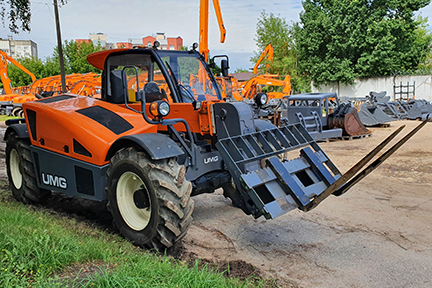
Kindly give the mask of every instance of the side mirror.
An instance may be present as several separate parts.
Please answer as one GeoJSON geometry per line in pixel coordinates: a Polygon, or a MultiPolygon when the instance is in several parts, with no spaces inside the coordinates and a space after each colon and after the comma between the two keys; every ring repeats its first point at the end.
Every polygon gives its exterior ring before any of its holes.
{"type": "Polygon", "coordinates": [[[228,77],[229,71],[228,73],[229,67],[228,60],[224,59],[222,60],[221,61],[221,70],[222,74],[224,77],[228,77]]]}

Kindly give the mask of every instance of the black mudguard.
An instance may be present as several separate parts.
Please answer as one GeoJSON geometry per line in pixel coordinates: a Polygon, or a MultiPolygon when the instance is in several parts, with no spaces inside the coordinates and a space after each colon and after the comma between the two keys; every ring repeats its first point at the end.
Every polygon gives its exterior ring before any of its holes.
{"type": "Polygon", "coordinates": [[[29,138],[29,136],[27,127],[28,126],[24,123],[20,124],[13,124],[9,126],[8,127],[4,135],[4,140],[6,141],[7,138],[10,133],[14,132],[17,134],[18,138],[29,138]]]}
{"type": "Polygon", "coordinates": [[[129,135],[117,139],[110,149],[106,158],[107,160],[111,158],[120,148],[135,145],[142,147],[152,160],[158,160],[181,156],[185,153],[179,146],[179,145],[170,138],[162,134],[156,133],[146,133],[144,134],[129,135]]]}

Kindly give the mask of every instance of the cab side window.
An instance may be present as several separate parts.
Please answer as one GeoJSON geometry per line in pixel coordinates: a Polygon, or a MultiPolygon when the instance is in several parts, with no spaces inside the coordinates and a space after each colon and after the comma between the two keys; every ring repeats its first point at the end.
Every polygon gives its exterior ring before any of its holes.
{"type": "MultiPolygon", "coordinates": [[[[150,55],[143,54],[129,55],[120,55],[111,57],[108,61],[109,72],[110,78],[112,78],[116,75],[122,74],[125,82],[127,83],[127,92],[123,92],[123,94],[127,93],[128,101],[129,103],[137,102],[136,97],[136,93],[140,90],[144,90],[146,97],[146,102],[149,103],[158,100],[165,100],[171,102],[170,93],[169,88],[163,75],[159,67],[153,60],[150,55]],[[123,65],[116,65],[121,63],[123,65]]],[[[112,89],[111,84],[114,79],[109,79],[107,85],[107,95],[106,100],[120,98],[112,95],[114,93],[119,93],[120,89],[112,89]]]]}

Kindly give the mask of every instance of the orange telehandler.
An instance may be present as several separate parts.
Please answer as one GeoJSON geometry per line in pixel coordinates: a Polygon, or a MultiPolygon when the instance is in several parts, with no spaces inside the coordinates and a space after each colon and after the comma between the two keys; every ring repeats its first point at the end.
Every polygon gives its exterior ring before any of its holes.
{"type": "MultiPolygon", "coordinates": [[[[42,202],[54,191],[70,196],[100,201],[100,205],[106,204],[120,233],[137,245],[163,250],[172,246],[184,237],[192,220],[194,202],[191,196],[212,192],[222,187],[225,196],[230,198],[234,205],[249,215],[271,219],[297,208],[309,212],[330,195],[341,195],[381,163],[426,123],[421,124],[369,166],[361,170],[401,129],[395,132],[345,174],[341,173],[304,128],[298,123],[279,128],[264,120],[254,119],[250,106],[243,102],[227,102],[223,100],[218,86],[203,56],[197,50],[183,51],[161,50],[154,48],[105,50],[89,55],[87,60],[95,67],[103,70],[101,100],[67,93],[22,104],[25,118],[10,120],[5,134],[7,175],[14,198],[26,203],[42,202]],[[287,161],[277,156],[293,150],[299,151],[298,157],[287,161]],[[187,86],[200,72],[204,82],[195,81],[195,86],[187,86]],[[128,81],[134,75],[136,83],[135,89],[128,88],[128,81]],[[148,78],[139,80],[138,73],[148,70],[148,78]],[[155,82],[155,75],[163,75],[163,81],[155,82]]],[[[227,67],[223,64],[223,75],[228,76],[227,67]]]]}

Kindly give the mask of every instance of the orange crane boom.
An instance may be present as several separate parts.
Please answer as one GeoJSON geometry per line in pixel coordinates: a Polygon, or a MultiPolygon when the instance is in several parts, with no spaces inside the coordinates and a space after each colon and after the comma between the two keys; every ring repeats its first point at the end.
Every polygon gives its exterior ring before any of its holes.
{"type": "Polygon", "coordinates": [[[13,64],[30,76],[32,80],[33,83],[36,79],[35,75],[28,70],[18,62],[6,53],[4,51],[0,50],[0,77],[3,84],[3,87],[6,94],[13,94],[13,92],[11,82],[7,74],[7,61],[11,62],[13,64]]]}
{"type": "MultiPolygon", "coordinates": [[[[199,52],[204,56],[206,63],[208,60],[209,49],[208,46],[208,31],[209,21],[208,17],[209,13],[209,0],[200,0],[200,14],[199,37],[199,52]]],[[[226,31],[223,21],[220,7],[219,0],[213,0],[213,3],[221,35],[220,39],[220,43],[225,43],[226,31]]]]}
{"type": "MultiPolygon", "coordinates": [[[[267,54],[267,58],[269,61],[273,61],[273,47],[271,43],[269,43],[264,50],[260,56],[260,57],[256,63],[254,67],[254,73],[256,76],[258,68],[260,64],[264,59],[264,58],[267,54]]],[[[266,66],[267,70],[269,67],[268,63],[266,66]]]]}

